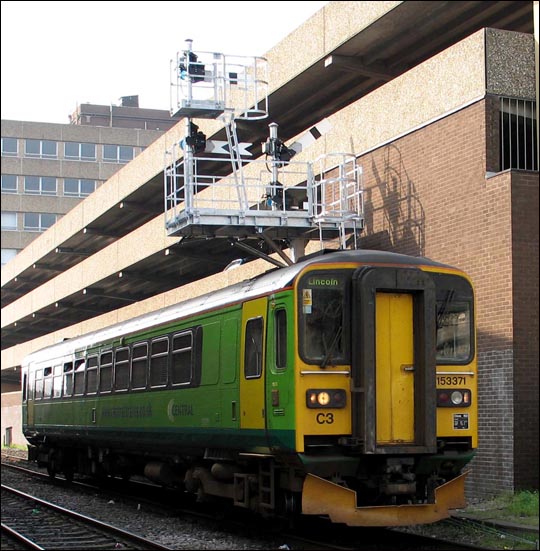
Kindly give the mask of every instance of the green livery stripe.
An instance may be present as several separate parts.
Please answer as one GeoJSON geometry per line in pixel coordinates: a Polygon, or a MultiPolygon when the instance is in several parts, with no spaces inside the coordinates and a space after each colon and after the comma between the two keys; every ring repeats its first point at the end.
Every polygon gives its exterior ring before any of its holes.
{"type": "Polygon", "coordinates": [[[109,428],[86,426],[64,426],[36,425],[35,428],[41,433],[52,439],[68,441],[79,440],[83,435],[85,440],[97,442],[108,447],[118,448],[124,451],[128,448],[138,448],[142,445],[149,446],[156,450],[166,448],[178,453],[181,448],[198,447],[208,447],[210,442],[212,447],[234,449],[240,449],[244,451],[274,448],[294,451],[294,431],[288,430],[275,430],[266,432],[262,430],[203,428],[151,427],[151,429],[138,427],[129,427],[109,428]]]}

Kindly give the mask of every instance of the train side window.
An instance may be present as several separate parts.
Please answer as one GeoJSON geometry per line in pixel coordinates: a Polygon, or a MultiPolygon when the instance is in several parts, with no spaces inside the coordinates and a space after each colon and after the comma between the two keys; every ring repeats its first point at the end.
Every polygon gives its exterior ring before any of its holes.
{"type": "Polygon", "coordinates": [[[185,385],[190,383],[192,379],[193,357],[193,334],[191,330],[180,334],[173,335],[172,346],[171,373],[171,383],[174,385],[185,385]]]}
{"type": "Polygon", "coordinates": [[[168,356],[169,344],[168,337],[162,338],[154,339],[151,344],[150,373],[150,383],[151,387],[161,387],[167,385],[168,356]]]}
{"type": "Polygon", "coordinates": [[[52,398],[60,398],[62,395],[63,371],[63,365],[55,365],[53,371],[53,391],[52,398]]]}
{"type": "Polygon", "coordinates": [[[275,334],[275,364],[277,369],[285,369],[287,366],[287,313],[285,309],[282,308],[275,311],[275,324],[274,328],[275,334]]]}
{"type": "Polygon", "coordinates": [[[51,398],[52,396],[52,367],[48,367],[44,368],[44,378],[43,397],[44,399],[51,398]]]}
{"type": "Polygon", "coordinates": [[[42,399],[43,395],[43,371],[40,369],[35,371],[35,381],[34,400],[38,400],[42,399]]]}
{"type": "Polygon", "coordinates": [[[35,375],[33,370],[32,369],[29,365],[26,374],[27,372],[27,380],[28,384],[27,389],[27,400],[33,400],[35,395],[35,375]]]}
{"type": "Polygon", "coordinates": [[[106,352],[102,352],[100,356],[99,369],[99,387],[100,393],[106,393],[111,392],[112,388],[112,374],[113,376],[112,362],[113,360],[112,351],[108,351],[106,352]]]}
{"type": "Polygon", "coordinates": [[[87,363],[86,368],[87,372],[86,379],[86,394],[96,394],[98,386],[98,359],[97,355],[92,355],[87,358],[87,363]]]}
{"type": "Polygon", "coordinates": [[[131,379],[131,385],[132,389],[137,389],[146,388],[147,382],[148,351],[148,343],[144,342],[145,343],[138,343],[133,345],[132,352],[131,379]]]}
{"type": "Polygon", "coordinates": [[[244,364],[244,375],[246,379],[259,378],[262,373],[262,359],[263,337],[263,317],[258,317],[248,320],[245,331],[244,364]]]}
{"type": "Polygon", "coordinates": [[[129,385],[129,348],[125,347],[126,348],[120,348],[115,350],[114,385],[115,390],[120,391],[127,390],[129,385]]]}
{"type": "Polygon", "coordinates": [[[22,398],[23,403],[26,403],[27,401],[28,394],[27,390],[27,386],[28,380],[27,373],[24,373],[22,384],[22,389],[23,393],[22,398]]]}
{"type": "Polygon", "coordinates": [[[73,362],[65,362],[63,369],[64,373],[63,386],[63,397],[71,396],[73,392],[73,362]]]}
{"type": "Polygon", "coordinates": [[[73,391],[74,395],[81,395],[84,393],[85,371],[85,359],[79,359],[75,361],[74,372],[74,376],[73,391]]]}

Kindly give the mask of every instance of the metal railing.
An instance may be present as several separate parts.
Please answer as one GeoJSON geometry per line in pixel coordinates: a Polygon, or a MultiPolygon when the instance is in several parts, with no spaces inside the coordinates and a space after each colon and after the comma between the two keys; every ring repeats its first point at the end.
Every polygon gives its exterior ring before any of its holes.
{"type": "Polygon", "coordinates": [[[197,118],[217,118],[223,113],[238,119],[257,120],[266,118],[268,114],[268,63],[265,57],[229,55],[216,52],[192,51],[192,40],[187,40],[187,49],[177,53],[176,59],[170,61],[170,90],[171,114],[197,118]]]}
{"type": "MultiPolygon", "coordinates": [[[[330,229],[335,230],[342,241],[343,249],[346,234],[363,228],[363,194],[360,168],[352,154],[335,154],[325,155],[312,162],[291,161],[286,163],[260,159],[249,162],[249,169],[230,173],[231,160],[227,158],[189,156],[178,159],[181,153],[177,144],[166,154],[164,175],[165,195],[165,223],[169,235],[180,233],[190,225],[197,224],[210,226],[255,228],[276,227],[291,230],[292,235],[317,229],[321,232],[330,229]],[[272,170],[273,163],[277,164],[278,180],[272,170]]],[[[248,161],[242,160],[245,169],[248,161]]]]}

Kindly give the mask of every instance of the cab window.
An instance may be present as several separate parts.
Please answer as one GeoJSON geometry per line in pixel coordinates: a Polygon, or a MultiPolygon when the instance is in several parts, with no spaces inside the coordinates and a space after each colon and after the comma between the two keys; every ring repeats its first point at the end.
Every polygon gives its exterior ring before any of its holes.
{"type": "Polygon", "coordinates": [[[437,362],[442,363],[449,361],[456,362],[463,362],[468,360],[471,354],[471,317],[470,304],[466,302],[454,301],[446,303],[440,301],[437,305],[437,341],[436,345],[437,357],[437,362]]]}
{"type": "Polygon", "coordinates": [[[347,327],[349,327],[347,316],[347,311],[345,307],[348,276],[343,272],[314,271],[303,276],[299,284],[299,340],[300,355],[306,363],[319,365],[323,367],[330,365],[343,364],[349,362],[347,327]]]}
{"type": "Polygon", "coordinates": [[[438,364],[468,364],[474,356],[474,326],[473,291],[471,285],[466,279],[459,276],[447,274],[433,274],[436,285],[436,360],[438,364]]]}

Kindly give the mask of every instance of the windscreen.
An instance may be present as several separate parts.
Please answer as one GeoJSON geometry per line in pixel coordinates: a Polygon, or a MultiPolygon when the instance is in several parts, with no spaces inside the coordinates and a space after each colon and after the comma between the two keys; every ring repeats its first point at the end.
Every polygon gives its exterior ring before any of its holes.
{"type": "Polygon", "coordinates": [[[306,363],[324,366],[348,363],[349,354],[348,349],[348,336],[347,332],[349,316],[346,307],[347,288],[351,273],[334,271],[315,271],[302,277],[299,287],[299,320],[300,340],[299,344],[301,357],[306,363]]]}
{"type": "Polygon", "coordinates": [[[461,277],[443,274],[438,274],[434,276],[436,282],[437,294],[436,327],[436,358],[438,364],[464,364],[471,361],[474,353],[473,308],[473,291],[468,281],[461,277]]]}

